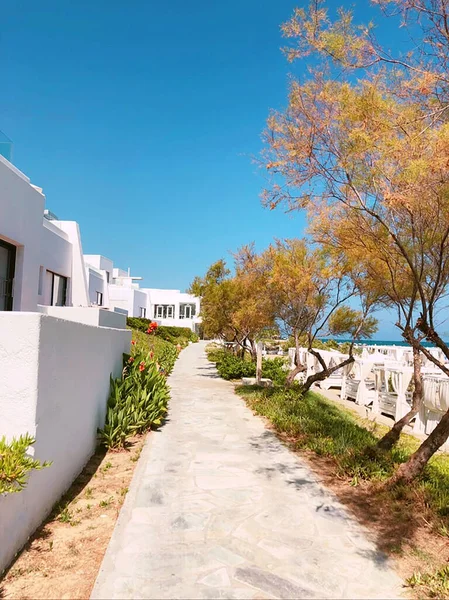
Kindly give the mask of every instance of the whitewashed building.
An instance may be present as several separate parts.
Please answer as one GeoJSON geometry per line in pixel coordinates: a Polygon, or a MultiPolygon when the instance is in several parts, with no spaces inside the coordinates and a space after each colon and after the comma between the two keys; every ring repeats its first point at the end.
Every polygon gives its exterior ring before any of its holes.
{"type": "Polygon", "coordinates": [[[115,267],[113,261],[101,255],[84,255],[79,228],[77,222],[60,220],[45,208],[45,198],[42,189],[32,184],[28,178],[0,154],[0,311],[36,311],[93,324],[114,323],[124,325],[123,315],[153,319],[160,324],[182,326],[197,330],[200,322],[200,299],[177,290],[167,290],[139,287],[140,277],[131,276],[130,272],[115,267]],[[110,315],[104,315],[106,310],[122,315],[115,319],[110,315]],[[78,310],[87,307],[95,309],[89,312],[78,310]]]}
{"type": "Polygon", "coordinates": [[[115,268],[111,260],[100,255],[85,255],[84,258],[89,286],[90,301],[111,310],[126,311],[128,316],[133,317],[147,318],[155,321],[160,325],[167,325],[185,327],[197,331],[201,320],[200,315],[200,298],[184,293],[179,290],[148,288],[141,288],[139,282],[143,278],[131,275],[129,271],[115,268]]]}
{"type": "Polygon", "coordinates": [[[120,377],[123,366],[123,354],[130,350],[131,333],[126,327],[125,315],[97,307],[90,299],[94,291],[95,269],[86,271],[78,225],[74,222],[58,220],[45,209],[45,198],[40,188],[36,186],[5,157],[0,156],[0,357],[0,436],[8,440],[27,433],[36,439],[32,453],[36,459],[53,461],[51,467],[31,474],[26,488],[18,494],[0,494],[0,574],[74,480],[96,448],[98,428],[104,425],[111,376],[120,377]]]}
{"type": "Polygon", "coordinates": [[[184,293],[179,290],[145,288],[142,290],[148,293],[150,309],[150,318],[162,325],[170,325],[182,327],[188,327],[196,332],[201,322],[200,311],[200,298],[194,296],[188,293],[184,293]]]}
{"type": "Polygon", "coordinates": [[[45,211],[45,197],[41,188],[34,186],[26,176],[0,155],[0,310],[29,311],[36,311],[38,305],[57,306],[89,306],[87,286],[85,278],[83,256],[78,225],[74,222],[51,219],[52,215],[45,211]]]}

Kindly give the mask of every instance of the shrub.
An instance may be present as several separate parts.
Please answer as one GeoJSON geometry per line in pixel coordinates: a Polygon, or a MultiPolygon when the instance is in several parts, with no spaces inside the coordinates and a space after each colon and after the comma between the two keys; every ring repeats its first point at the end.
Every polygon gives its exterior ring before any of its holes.
{"type": "Polygon", "coordinates": [[[148,335],[142,331],[137,329],[133,329],[133,343],[136,349],[145,354],[153,353],[154,360],[158,363],[166,375],[170,374],[176,361],[178,354],[176,348],[173,344],[153,335],[148,335]]]}
{"type": "Polygon", "coordinates": [[[250,360],[244,360],[229,352],[225,351],[219,361],[216,363],[217,369],[221,377],[226,380],[239,379],[243,377],[254,377],[256,373],[256,364],[250,360]]]}
{"type": "Polygon", "coordinates": [[[132,435],[142,433],[152,427],[160,425],[166,412],[169,396],[168,387],[164,375],[159,371],[155,362],[150,355],[134,349],[131,356],[126,355],[126,360],[122,378],[116,379],[111,379],[105,426],[100,432],[101,438],[105,446],[109,448],[116,448],[125,447],[126,439],[132,435]]]}
{"type": "Polygon", "coordinates": [[[149,319],[133,317],[127,317],[127,323],[128,327],[147,333],[149,329],[153,329],[153,334],[175,345],[179,343],[185,346],[190,341],[195,342],[199,339],[196,333],[195,333],[188,327],[165,326],[161,325],[155,328],[151,325],[155,322],[149,319]]]}
{"type": "Polygon", "coordinates": [[[275,385],[285,385],[288,373],[287,366],[287,360],[281,357],[276,357],[271,359],[263,359],[262,364],[262,375],[264,378],[268,378],[272,380],[275,385]]]}
{"type": "Polygon", "coordinates": [[[27,484],[29,473],[33,470],[40,470],[51,465],[51,462],[41,462],[32,458],[26,454],[27,450],[35,443],[35,439],[27,433],[18,438],[13,438],[11,442],[7,442],[5,437],[0,438],[0,494],[20,492],[27,484]]]}
{"type": "Polygon", "coordinates": [[[196,335],[191,329],[186,327],[164,326],[160,326],[156,331],[156,335],[167,341],[169,341],[175,345],[179,343],[184,346],[188,344],[189,341],[196,341],[199,339],[196,335]]]}
{"type": "MultiPolygon", "coordinates": [[[[242,359],[231,352],[211,343],[206,349],[208,359],[212,362],[216,363],[217,369],[221,377],[228,380],[233,379],[238,379],[244,377],[254,377],[256,374],[256,363],[248,359],[242,359]]],[[[271,379],[277,385],[285,385],[287,374],[286,366],[287,360],[281,357],[275,357],[274,359],[262,359],[262,377],[271,379]]]]}

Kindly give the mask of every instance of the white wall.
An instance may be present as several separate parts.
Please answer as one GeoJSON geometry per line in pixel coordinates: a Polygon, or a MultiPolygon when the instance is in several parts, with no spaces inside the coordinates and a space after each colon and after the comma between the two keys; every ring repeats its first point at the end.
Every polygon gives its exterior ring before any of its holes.
{"type": "Polygon", "coordinates": [[[184,293],[179,290],[160,289],[148,288],[141,289],[148,294],[150,306],[150,309],[148,318],[153,319],[162,325],[185,327],[195,330],[195,325],[201,322],[199,315],[200,311],[200,298],[187,293],[184,293]],[[159,319],[154,316],[154,309],[155,305],[175,305],[175,318],[171,319],[159,319]],[[180,319],[180,304],[195,304],[196,308],[196,312],[195,317],[188,319],[180,319]]]}
{"type": "Polygon", "coordinates": [[[43,279],[41,289],[41,294],[37,294],[37,303],[42,304],[50,304],[51,300],[51,278],[48,277],[46,272],[50,271],[69,279],[66,300],[68,306],[71,306],[72,250],[72,246],[66,233],[43,217],[43,224],[41,227],[41,241],[39,257],[39,268],[43,267],[43,279]]]}
{"type": "Polygon", "coordinates": [[[109,285],[109,307],[111,308],[115,307],[127,310],[130,317],[140,317],[140,307],[146,308],[147,318],[151,318],[149,308],[149,299],[147,294],[143,290],[117,285],[109,285]]]}
{"type": "Polygon", "coordinates": [[[92,305],[97,305],[97,291],[103,295],[101,306],[108,308],[109,306],[109,297],[108,286],[106,278],[106,271],[99,271],[90,266],[86,266],[86,271],[88,288],[89,300],[92,305]]]}
{"type": "Polygon", "coordinates": [[[72,245],[72,273],[71,286],[72,306],[89,306],[88,290],[87,279],[85,269],[84,257],[82,249],[81,238],[78,223],[71,221],[53,221],[53,223],[67,234],[69,240],[72,245]]]}
{"type": "Polygon", "coordinates": [[[94,306],[90,307],[68,307],[46,306],[38,306],[38,312],[62,319],[94,326],[107,327],[119,329],[126,329],[126,314],[121,313],[94,306]]]}
{"type": "Polygon", "coordinates": [[[0,571],[4,569],[53,507],[81,470],[95,449],[97,428],[103,424],[109,388],[109,375],[119,376],[122,368],[122,353],[129,351],[131,331],[94,327],[35,313],[0,312],[0,434],[9,438],[28,432],[36,437],[34,452],[37,459],[54,461],[51,467],[31,474],[27,488],[21,492],[0,497],[0,571]]]}
{"type": "Polygon", "coordinates": [[[105,271],[109,273],[109,282],[113,283],[112,282],[114,268],[113,267],[113,261],[101,255],[84,255],[84,259],[86,264],[94,267],[99,270],[105,271]]]}
{"type": "Polygon", "coordinates": [[[45,196],[31,185],[28,178],[0,155],[0,238],[17,246],[13,310],[35,310],[37,302],[37,295],[38,285],[43,214],[45,202],[45,196]]]}

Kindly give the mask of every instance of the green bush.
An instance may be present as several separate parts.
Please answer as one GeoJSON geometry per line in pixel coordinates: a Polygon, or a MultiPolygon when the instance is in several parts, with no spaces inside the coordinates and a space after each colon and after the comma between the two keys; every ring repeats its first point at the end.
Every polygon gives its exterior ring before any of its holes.
{"type": "Polygon", "coordinates": [[[51,465],[51,462],[41,462],[32,458],[26,454],[29,447],[35,443],[35,439],[27,433],[18,438],[13,438],[11,442],[7,442],[5,437],[0,438],[0,494],[20,492],[27,484],[29,473],[33,470],[40,470],[51,465]]]}
{"type": "Polygon", "coordinates": [[[286,366],[288,361],[281,357],[275,357],[271,359],[263,359],[262,364],[262,377],[271,379],[275,385],[285,385],[288,372],[286,366]]]}
{"type": "Polygon", "coordinates": [[[145,333],[147,332],[149,326],[152,322],[151,320],[142,318],[132,317],[128,317],[127,320],[127,326],[133,329],[136,329],[145,333]]]}
{"type": "MultiPolygon", "coordinates": [[[[254,377],[256,374],[256,363],[247,357],[243,359],[234,354],[230,351],[214,345],[210,345],[206,350],[208,359],[216,364],[217,369],[221,377],[226,380],[239,379],[243,377],[254,377]]],[[[262,359],[262,377],[271,379],[277,385],[284,385],[287,377],[287,371],[285,370],[286,360],[281,357],[275,357],[274,359],[262,359]]]]}
{"type": "MultiPolygon", "coordinates": [[[[151,334],[163,339],[175,345],[180,344],[183,346],[187,345],[189,341],[197,342],[199,338],[189,327],[166,326],[162,325],[157,327],[153,334],[151,334]]],[[[127,323],[128,327],[146,333],[153,320],[133,317],[127,317],[127,323]]]]}
{"type": "Polygon", "coordinates": [[[197,341],[198,337],[190,328],[186,327],[164,326],[160,325],[156,331],[156,335],[166,338],[163,336],[168,336],[175,339],[178,338],[185,338],[189,341],[197,341]]]}
{"type": "Polygon", "coordinates": [[[175,346],[173,344],[153,335],[149,335],[137,329],[132,329],[133,334],[132,336],[136,349],[145,354],[152,353],[154,359],[160,366],[166,375],[170,374],[178,357],[178,353],[175,346]]]}
{"type": "Polygon", "coordinates": [[[254,377],[256,373],[256,364],[250,360],[244,360],[229,352],[225,351],[220,359],[216,364],[217,369],[221,377],[227,380],[240,379],[243,377],[254,377]]]}
{"type": "Polygon", "coordinates": [[[116,379],[111,379],[105,426],[100,432],[101,440],[107,448],[119,448],[125,446],[127,437],[141,433],[155,426],[159,426],[166,412],[169,398],[169,393],[165,376],[158,370],[155,361],[148,355],[135,348],[131,356],[126,355],[126,360],[122,378],[116,379]]]}

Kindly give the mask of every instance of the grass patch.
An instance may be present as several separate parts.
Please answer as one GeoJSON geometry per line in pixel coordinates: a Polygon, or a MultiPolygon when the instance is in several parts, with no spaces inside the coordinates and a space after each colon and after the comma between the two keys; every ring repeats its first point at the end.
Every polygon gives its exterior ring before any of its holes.
{"type": "Polygon", "coordinates": [[[389,428],[365,419],[312,391],[301,397],[298,389],[264,388],[241,386],[236,389],[254,412],[267,418],[281,437],[294,449],[305,452],[325,481],[337,494],[344,503],[351,507],[361,522],[370,527],[377,535],[378,546],[384,551],[393,554],[405,563],[403,574],[418,596],[449,598],[449,567],[441,568],[441,547],[446,545],[449,532],[449,455],[441,454],[433,457],[420,478],[411,486],[398,485],[393,487],[384,484],[401,463],[415,451],[420,442],[412,436],[403,435],[395,448],[388,452],[377,451],[376,442],[389,428]]]}

